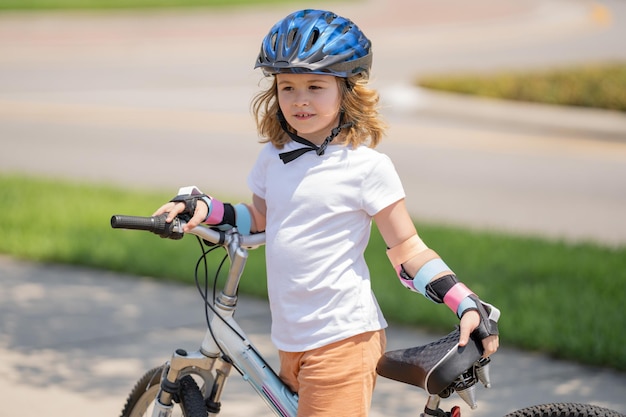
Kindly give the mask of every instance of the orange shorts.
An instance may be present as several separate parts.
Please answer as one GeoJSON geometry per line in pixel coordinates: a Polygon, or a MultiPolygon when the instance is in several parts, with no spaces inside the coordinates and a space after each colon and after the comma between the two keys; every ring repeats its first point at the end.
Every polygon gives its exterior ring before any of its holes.
{"type": "Polygon", "coordinates": [[[281,369],[279,376],[291,389],[299,395],[298,417],[366,417],[369,413],[376,377],[376,365],[385,350],[386,342],[385,330],[364,333],[306,352],[289,352],[279,351],[281,369]]]}

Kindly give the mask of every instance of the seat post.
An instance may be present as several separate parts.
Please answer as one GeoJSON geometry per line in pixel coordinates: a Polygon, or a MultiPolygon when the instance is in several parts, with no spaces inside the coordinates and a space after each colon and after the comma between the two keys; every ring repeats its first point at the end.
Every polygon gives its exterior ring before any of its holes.
{"type": "Polygon", "coordinates": [[[424,412],[425,413],[421,415],[422,417],[427,416],[438,416],[437,412],[438,412],[441,399],[438,395],[429,395],[425,406],[424,412]]]}

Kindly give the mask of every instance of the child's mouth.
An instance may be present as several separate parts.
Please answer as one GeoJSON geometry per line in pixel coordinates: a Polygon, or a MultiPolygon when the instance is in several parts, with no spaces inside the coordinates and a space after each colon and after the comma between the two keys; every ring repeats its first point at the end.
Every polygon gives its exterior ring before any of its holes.
{"type": "Polygon", "coordinates": [[[295,114],[294,117],[299,120],[307,120],[313,117],[313,114],[307,113],[297,113],[299,114],[295,114]]]}

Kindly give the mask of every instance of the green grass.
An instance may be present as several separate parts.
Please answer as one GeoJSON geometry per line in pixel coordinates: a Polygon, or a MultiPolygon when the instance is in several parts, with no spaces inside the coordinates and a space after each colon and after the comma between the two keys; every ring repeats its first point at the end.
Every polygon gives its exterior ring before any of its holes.
{"type": "Polygon", "coordinates": [[[576,106],[626,111],[626,63],[615,62],[538,71],[510,71],[477,75],[469,74],[424,76],[417,79],[416,83],[420,86],[436,90],[504,99],[560,105],[576,106]]]}
{"type": "MultiPolygon", "coordinates": [[[[462,280],[482,297],[502,309],[500,325],[502,344],[546,352],[560,358],[626,370],[626,334],[626,316],[623,311],[626,300],[626,248],[607,248],[589,244],[569,244],[533,238],[425,224],[417,224],[422,237],[441,254],[462,280]]],[[[192,238],[175,241],[165,240],[148,233],[110,229],[109,218],[114,214],[149,215],[173,193],[149,193],[103,186],[66,183],[20,176],[0,175],[0,208],[5,218],[0,224],[0,252],[30,260],[81,265],[188,283],[193,282],[193,268],[199,256],[198,243],[192,238]]],[[[387,317],[392,322],[408,324],[439,331],[449,331],[458,321],[445,306],[436,305],[400,286],[386,257],[384,244],[378,232],[374,231],[366,256],[372,272],[374,290],[387,317]]],[[[266,295],[263,249],[251,252],[246,273],[241,284],[242,292],[258,296],[266,295]]],[[[214,270],[222,257],[221,253],[211,257],[210,269],[214,270]]]]}

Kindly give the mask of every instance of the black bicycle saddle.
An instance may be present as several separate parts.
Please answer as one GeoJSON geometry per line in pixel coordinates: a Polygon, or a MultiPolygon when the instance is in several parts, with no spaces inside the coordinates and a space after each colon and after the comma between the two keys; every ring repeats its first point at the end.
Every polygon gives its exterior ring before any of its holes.
{"type": "Polygon", "coordinates": [[[417,386],[423,389],[430,395],[437,395],[443,391],[463,373],[470,368],[481,358],[483,351],[482,344],[472,338],[466,346],[458,347],[460,332],[458,328],[437,341],[422,346],[386,352],[378,362],[376,372],[382,376],[394,380],[417,386]]]}

